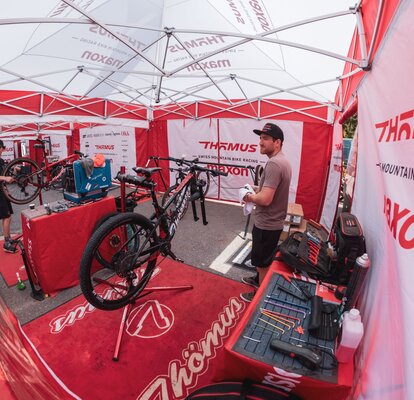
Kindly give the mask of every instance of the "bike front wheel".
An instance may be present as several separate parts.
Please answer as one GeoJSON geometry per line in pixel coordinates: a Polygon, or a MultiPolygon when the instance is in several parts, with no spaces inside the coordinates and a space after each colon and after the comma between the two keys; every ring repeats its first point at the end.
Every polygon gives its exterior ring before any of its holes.
{"type": "Polygon", "coordinates": [[[158,238],[150,220],[140,214],[132,213],[123,213],[113,216],[105,222],[92,234],[82,255],[80,267],[80,287],[87,301],[95,307],[104,310],[115,310],[123,307],[130,303],[142,292],[152,276],[156,263],[158,251],[158,238]]]}
{"type": "Polygon", "coordinates": [[[202,181],[202,189],[203,197],[206,197],[210,187],[210,175],[208,172],[204,171],[198,171],[196,177],[197,181],[202,181]]]}
{"type": "Polygon", "coordinates": [[[3,191],[5,195],[12,203],[19,204],[26,204],[32,202],[38,195],[41,189],[42,185],[41,169],[36,162],[28,158],[17,158],[9,163],[4,170],[4,176],[8,176],[13,178],[13,182],[9,183],[3,182],[3,191]]]}

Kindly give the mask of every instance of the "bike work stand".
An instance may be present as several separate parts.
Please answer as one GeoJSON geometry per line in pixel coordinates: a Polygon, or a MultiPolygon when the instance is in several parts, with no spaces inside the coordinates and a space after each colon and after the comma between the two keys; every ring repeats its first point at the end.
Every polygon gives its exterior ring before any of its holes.
{"type": "Polygon", "coordinates": [[[32,272],[35,276],[33,269],[32,269],[24,247],[23,243],[21,239],[22,235],[21,235],[16,239],[18,245],[20,249],[29,283],[32,291],[31,293],[31,297],[36,300],[40,301],[44,300],[45,297],[43,291],[40,287],[40,286],[34,284],[32,276],[32,272]]]}
{"type": "Polygon", "coordinates": [[[38,195],[39,199],[39,204],[42,205],[43,205],[42,191],[40,190],[38,195]]]}
{"type": "MultiPolygon", "coordinates": [[[[142,292],[147,292],[139,296],[124,307],[123,313],[120,325],[117,339],[116,343],[113,357],[113,361],[119,361],[119,353],[125,327],[128,317],[133,308],[134,304],[136,300],[150,294],[155,291],[178,290],[186,290],[193,289],[193,285],[183,285],[185,286],[165,287],[160,287],[144,288],[142,292]]],[[[122,212],[125,212],[125,196],[126,192],[125,183],[121,182],[120,188],[121,198],[121,208],[122,212]]],[[[125,167],[121,167],[121,173],[125,173],[125,167]]]]}
{"type": "Polygon", "coordinates": [[[165,287],[160,287],[144,288],[143,291],[148,293],[143,294],[135,299],[124,307],[123,313],[119,329],[118,335],[112,360],[115,361],[119,361],[119,353],[125,327],[128,317],[133,308],[135,301],[136,300],[150,294],[155,291],[178,290],[186,290],[193,289],[193,285],[183,285],[185,286],[165,287]]]}

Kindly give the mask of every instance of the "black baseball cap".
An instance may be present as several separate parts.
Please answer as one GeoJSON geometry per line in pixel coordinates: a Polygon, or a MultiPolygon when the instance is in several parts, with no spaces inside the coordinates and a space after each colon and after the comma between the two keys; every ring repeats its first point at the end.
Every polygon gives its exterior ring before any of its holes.
{"type": "Polygon", "coordinates": [[[6,146],[5,146],[3,141],[1,139],[0,141],[0,147],[2,148],[6,148],[6,146]]]}
{"type": "Polygon", "coordinates": [[[271,123],[266,123],[263,128],[262,130],[254,129],[253,132],[258,135],[265,134],[270,136],[274,138],[275,139],[280,139],[283,143],[284,139],[284,135],[283,132],[281,128],[275,124],[271,123]]]}

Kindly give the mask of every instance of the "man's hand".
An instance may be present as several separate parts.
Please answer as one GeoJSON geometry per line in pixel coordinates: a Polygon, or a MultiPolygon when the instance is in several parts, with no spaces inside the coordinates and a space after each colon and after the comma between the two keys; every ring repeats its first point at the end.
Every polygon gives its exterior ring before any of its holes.
{"type": "Polygon", "coordinates": [[[14,178],[9,176],[3,176],[2,179],[2,181],[8,183],[12,183],[14,180],[14,178]]]}
{"type": "Polygon", "coordinates": [[[246,195],[249,193],[255,193],[249,184],[246,184],[245,186],[239,189],[239,201],[242,202],[240,203],[245,202],[246,195]]]}

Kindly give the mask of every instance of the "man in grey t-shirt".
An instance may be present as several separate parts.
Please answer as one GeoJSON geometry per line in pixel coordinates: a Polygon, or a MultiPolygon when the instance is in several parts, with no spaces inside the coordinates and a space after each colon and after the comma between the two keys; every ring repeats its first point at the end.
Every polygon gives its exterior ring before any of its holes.
{"type": "MultiPolygon", "coordinates": [[[[252,243],[251,262],[257,271],[257,276],[242,278],[243,282],[252,286],[258,288],[263,280],[274,257],[279,239],[287,213],[289,190],[292,172],[290,163],[282,152],[284,137],[283,131],[276,125],[271,123],[267,123],[262,130],[254,130],[255,134],[260,135],[259,145],[261,154],[266,154],[269,159],[266,164],[262,175],[258,187],[254,187],[255,193],[250,193],[246,194],[243,200],[246,202],[251,202],[256,205],[255,212],[255,223],[252,232],[252,243]]],[[[241,293],[241,298],[246,301],[251,301],[254,296],[255,292],[241,293]]]]}

